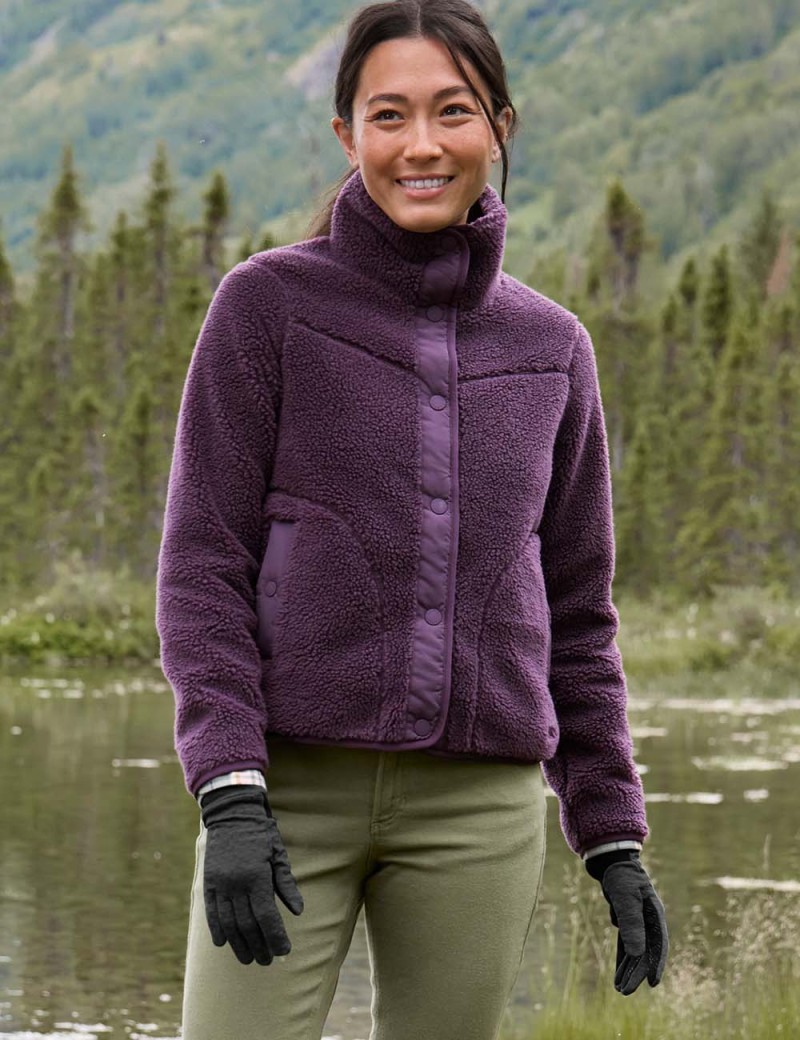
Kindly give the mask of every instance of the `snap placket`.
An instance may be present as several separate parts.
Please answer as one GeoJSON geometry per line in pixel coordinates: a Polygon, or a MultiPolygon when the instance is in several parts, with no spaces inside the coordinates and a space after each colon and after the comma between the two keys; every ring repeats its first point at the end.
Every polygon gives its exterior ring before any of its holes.
{"type": "Polygon", "coordinates": [[[416,589],[416,610],[405,738],[414,741],[438,737],[445,723],[450,693],[455,574],[458,545],[458,408],[456,338],[457,301],[466,277],[470,253],[466,241],[454,231],[439,236],[433,251],[435,255],[425,266],[420,287],[415,324],[419,386],[421,445],[421,474],[420,499],[421,519],[420,556],[416,589]]]}

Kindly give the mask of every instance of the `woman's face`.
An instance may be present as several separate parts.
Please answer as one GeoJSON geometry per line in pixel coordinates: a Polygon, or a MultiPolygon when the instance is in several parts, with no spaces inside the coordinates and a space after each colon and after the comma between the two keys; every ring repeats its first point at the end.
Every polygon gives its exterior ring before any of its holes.
{"type": "MultiPolygon", "coordinates": [[[[492,163],[499,159],[500,151],[485,113],[456,68],[445,46],[437,40],[413,37],[382,42],[370,51],[363,65],[353,107],[353,118],[350,127],[338,116],[331,123],[352,166],[359,169],[370,197],[397,225],[414,232],[432,232],[467,221],[468,211],[487,185],[492,163]]],[[[490,109],[487,87],[471,64],[463,58],[464,67],[490,109]]],[[[501,138],[505,140],[510,113],[506,109],[497,120],[501,138]]]]}

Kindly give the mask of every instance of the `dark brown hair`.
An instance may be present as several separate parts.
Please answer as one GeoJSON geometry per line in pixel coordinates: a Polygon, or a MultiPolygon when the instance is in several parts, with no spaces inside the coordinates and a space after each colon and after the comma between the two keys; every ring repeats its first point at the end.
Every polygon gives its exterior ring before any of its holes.
{"type": "MultiPolygon", "coordinates": [[[[503,170],[501,195],[504,201],[508,175],[509,157],[495,121],[504,108],[510,109],[512,117],[507,134],[510,138],[517,124],[517,114],[510,97],[505,66],[498,47],[480,12],[466,0],[392,0],[363,7],[351,20],[337,71],[334,108],[336,112],[349,126],[352,122],[354,98],[358,87],[362,67],[370,51],[380,43],[398,38],[419,37],[439,40],[446,47],[456,67],[484,110],[501,151],[503,170]],[[491,111],[466,72],[464,58],[472,64],[488,88],[491,111]]],[[[354,171],[350,170],[329,190],[327,199],[309,228],[310,237],[329,234],[333,209],[338,192],[354,171]]]]}

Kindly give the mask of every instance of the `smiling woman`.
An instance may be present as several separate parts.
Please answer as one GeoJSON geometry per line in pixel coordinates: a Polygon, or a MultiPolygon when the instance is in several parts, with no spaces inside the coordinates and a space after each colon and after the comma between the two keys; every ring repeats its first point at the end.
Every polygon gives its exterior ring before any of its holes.
{"type": "Polygon", "coordinates": [[[496,1040],[537,906],[545,849],[545,776],[559,798],[563,835],[601,885],[619,934],[614,985],[622,995],[660,981],[668,951],[664,911],[638,855],[647,832],[642,785],[633,758],[612,591],[614,548],[607,441],[591,339],[577,316],[503,272],[507,211],[488,176],[502,158],[516,121],[500,53],[478,10],[464,0],[397,0],[365,7],[352,21],[341,60],[332,125],[351,167],[313,238],[256,254],[227,274],[214,297],[191,360],[179,416],[159,564],[157,613],[163,667],[176,693],[176,743],[189,791],[201,801],[184,995],[183,1040],[319,1040],[359,913],[364,910],[374,987],[372,1037],[390,1040],[496,1040]]]}

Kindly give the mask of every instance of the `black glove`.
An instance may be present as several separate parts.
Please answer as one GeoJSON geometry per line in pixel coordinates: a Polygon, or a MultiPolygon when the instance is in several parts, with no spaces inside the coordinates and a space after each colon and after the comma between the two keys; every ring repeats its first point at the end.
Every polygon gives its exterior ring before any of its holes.
{"type": "Polygon", "coordinates": [[[217,946],[223,946],[227,940],[238,960],[248,965],[255,959],[259,964],[270,965],[275,956],[289,954],[291,945],[274,898],[275,891],[290,911],[297,916],[303,911],[304,903],[293,876],[286,851],[264,789],[256,785],[229,785],[209,792],[201,798],[201,815],[207,830],[204,872],[204,895],[206,914],[213,942],[217,946]]]}
{"type": "Polygon", "coordinates": [[[618,929],[616,963],[614,982],[615,989],[624,995],[631,995],[646,977],[651,988],[658,985],[662,977],[667,958],[669,945],[664,907],[639,859],[639,852],[632,850],[617,850],[591,857],[584,862],[590,875],[600,882],[604,896],[609,903],[611,922],[618,929]]]}

